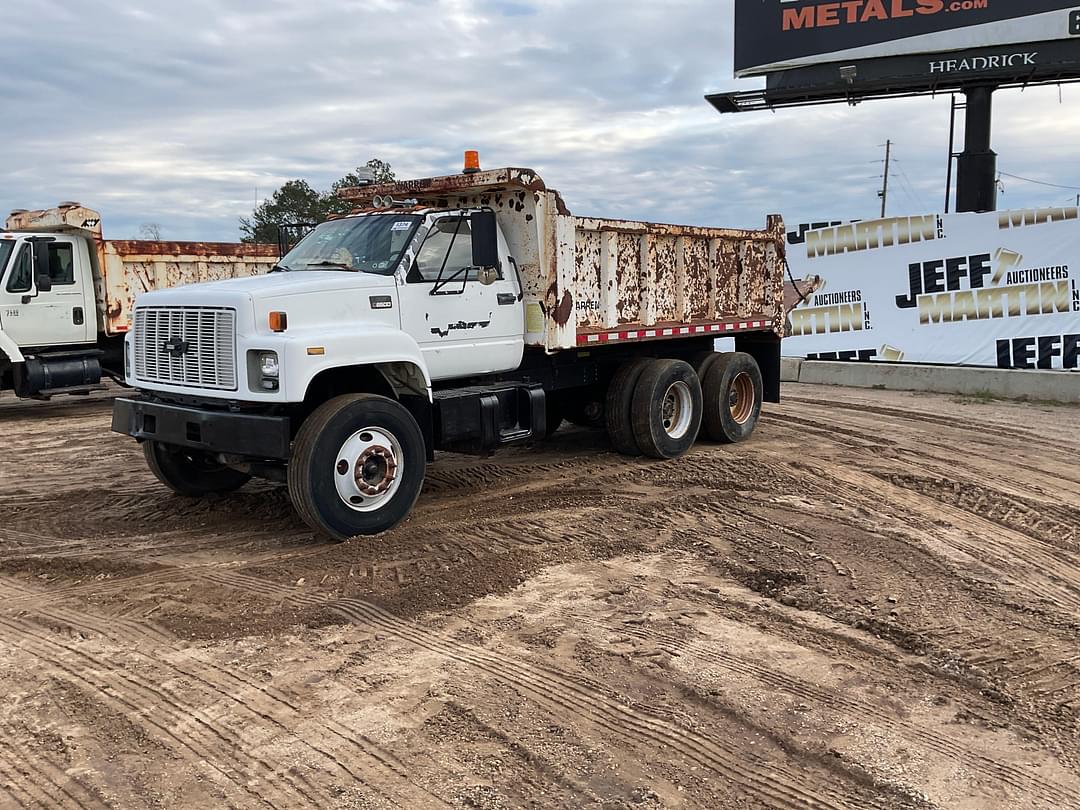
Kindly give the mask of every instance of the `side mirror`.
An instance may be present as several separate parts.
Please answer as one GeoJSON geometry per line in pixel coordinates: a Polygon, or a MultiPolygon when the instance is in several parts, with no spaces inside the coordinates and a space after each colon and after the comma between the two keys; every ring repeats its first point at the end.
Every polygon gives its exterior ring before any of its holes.
{"type": "Polygon", "coordinates": [[[51,277],[49,273],[49,244],[50,240],[34,240],[32,246],[33,272],[38,293],[51,291],[52,287],[51,277]]]}
{"type": "Polygon", "coordinates": [[[496,214],[492,211],[479,211],[471,214],[470,219],[470,224],[472,235],[472,264],[478,268],[499,268],[499,259],[496,214]]]}

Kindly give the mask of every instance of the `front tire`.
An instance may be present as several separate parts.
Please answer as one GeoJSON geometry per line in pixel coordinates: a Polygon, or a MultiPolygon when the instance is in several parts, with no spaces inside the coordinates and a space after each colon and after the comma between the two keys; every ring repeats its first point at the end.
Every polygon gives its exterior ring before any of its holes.
{"type": "Polygon", "coordinates": [[[634,390],[632,410],[633,424],[638,447],[646,457],[661,459],[672,459],[680,457],[692,447],[698,435],[702,419],[702,388],[693,367],[681,360],[657,359],[650,362],[643,372],[634,390]]]}
{"type": "Polygon", "coordinates": [[[288,469],[288,487],[291,500],[303,520],[315,530],[339,540],[382,533],[395,527],[406,518],[420,494],[426,470],[426,455],[423,437],[415,418],[399,403],[385,397],[367,394],[351,394],[329,400],[311,414],[298,431],[288,469]]]}
{"type": "Polygon", "coordinates": [[[227,493],[237,490],[250,480],[250,475],[227,467],[213,460],[205,453],[187,448],[174,446],[155,441],[144,441],[143,450],[148,467],[159,480],[177,494],[187,497],[202,497],[210,494],[227,493]]]}

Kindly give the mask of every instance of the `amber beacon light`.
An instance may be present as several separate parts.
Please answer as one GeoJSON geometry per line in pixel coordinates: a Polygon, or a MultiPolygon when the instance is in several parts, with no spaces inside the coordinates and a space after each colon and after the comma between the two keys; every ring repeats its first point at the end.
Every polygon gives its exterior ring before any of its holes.
{"type": "Polygon", "coordinates": [[[481,171],[480,159],[479,152],[475,150],[469,150],[465,152],[464,174],[473,174],[481,171]]]}

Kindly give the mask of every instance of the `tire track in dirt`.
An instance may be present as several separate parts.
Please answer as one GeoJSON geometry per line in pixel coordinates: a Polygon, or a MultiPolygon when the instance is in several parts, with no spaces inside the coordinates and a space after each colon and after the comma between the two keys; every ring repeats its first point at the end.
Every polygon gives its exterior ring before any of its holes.
{"type": "Polygon", "coordinates": [[[187,666],[162,654],[188,652],[161,631],[144,624],[97,618],[89,614],[59,609],[37,611],[37,615],[61,625],[92,633],[115,641],[126,653],[137,657],[166,676],[183,676],[205,687],[214,699],[232,704],[235,710],[246,717],[245,725],[249,728],[260,723],[270,725],[319,757],[352,780],[378,790],[372,779],[390,778],[400,784],[395,796],[386,796],[399,805],[404,798],[415,805],[434,806],[444,803],[412,781],[404,763],[393,754],[363,735],[356,735],[337,721],[312,718],[286,697],[203,659],[192,660],[199,667],[187,666]],[[297,727],[302,724],[308,727],[317,726],[324,734],[349,748],[347,752],[333,754],[321,741],[317,744],[306,735],[299,735],[297,727]],[[369,768],[358,773],[344,760],[345,754],[357,755],[369,761],[369,768]]]}
{"type": "Polygon", "coordinates": [[[246,754],[243,742],[232,732],[223,728],[196,707],[189,705],[162,684],[153,684],[84,650],[59,642],[30,622],[0,617],[0,634],[6,632],[8,642],[33,655],[60,672],[70,681],[90,689],[97,698],[118,706],[133,719],[155,730],[161,742],[176,752],[187,751],[196,758],[195,763],[204,762],[243,795],[271,809],[283,806],[303,806],[320,807],[307,780],[292,769],[280,774],[258,756],[246,754]],[[265,780],[271,787],[266,796],[256,790],[252,783],[265,780]],[[65,657],[78,658],[85,666],[78,671],[65,662],[65,657]],[[170,725],[158,721],[154,716],[164,716],[170,725]]]}
{"type": "MultiPolygon", "coordinates": [[[[825,418],[829,418],[829,412],[855,413],[861,416],[886,416],[908,422],[923,423],[947,428],[951,431],[973,432],[977,434],[991,434],[998,438],[1011,440],[1026,446],[1038,445],[1049,451],[1058,452],[1061,444],[1046,439],[1042,434],[1030,431],[1013,423],[1004,424],[991,422],[984,420],[974,427],[968,427],[954,417],[943,416],[920,409],[904,410],[878,405],[849,403],[838,400],[823,400],[787,393],[784,397],[785,403],[817,406],[825,410],[825,418]]],[[[789,420],[792,414],[784,413],[784,419],[789,420]]]]}
{"type": "Polygon", "coordinates": [[[888,489],[890,503],[905,506],[913,512],[948,518],[955,526],[962,527],[971,540],[964,540],[955,532],[939,538],[941,542],[951,545],[994,570],[999,580],[1046,603],[1047,607],[1064,608],[1073,616],[1080,612],[1080,569],[1070,554],[1063,561],[1059,556],[1033,547],[1032,538],[995,523],[986,518],[936,499],[891,483],[871,473],[834,469],[821,473],[862,492],[888,489]]]}
{"type": "Polygon", "coordinates": [[[410,645],[467,665],[520,691],[559,714],[578,719],[588,718],[600,728],[620,738],[650,747],[661,746],[675,750],[689,761],[764,797],[783,808],[819,807],[840,810],[846,804],[831,788],[828,795],[805,786],[803,781],[775,763],[766,769],[751,764],[717,740],[704,737],[690,729],[682,728],[642,710],[634,710],[612,699],[594,687],[581,684],[572,676],[547,666],[532,665],[510,657],[454,640],[400,619],[370,603],[355,599],[321,600],[269,582],[244,575],[215,572],[214,580],[240,589],[334,611],[356,624],[377,628],[410,645]]]}
{"type": "Polygon", "coordinates": [[[869,701],[858,700],[732,654],[723,654],[649,625],[611,624],[566,607],[555,608],[554,614],[568,621],[592,626],[606,633],[627,635],[651,642],[670,655],[704,664],[712,664],[726,671],[754,678],[774,690],[807,700],[843,715],[872,719],[899,738],[905,738],[976,772],[978,777],[1007,785],[1046,802],[1047,806],[1068,805],[1075,797],[1070,789],[1005,763],[995,761],[943,735],[900,720],[869,701]]]}
{"type": "Polygon", "coordinates": [[[969,478],[958,476],[951,479],[928,477],[924,475],[888,473],[873,471],[876,476],[898,487],[913,491],[944,504],[963,510],[976,518],[992,522],[1007,530],[1024,535],[1039,547],[1060,554],[1063,561],[1075,567],[1080,566],[1080,557],[1076,554],[1080,549],[1080,512],[1052,504],[1042,504],[1024,500],[987,487],[969,478]]]}
{"type": "Polygon", "coordinates": [[[18,734],[5,723],[0,723],[5,738],[0,742],[0,775],[4,776],[7,783],[0,788],[16,789],[28,799],[31,805],[48,809],[65,807],[86,810],[93,808],[110,808],[110,804],[76,777],[68,776],[62,768],[33,753],[24,745],[18,742],[18,734]]]}
{"type": "MultiPolygon", "coordinates": [[[[800,431],[827,438],[849,436],[870,444],[881,444],[885,436],[890,447],[898,448],[917,465],[925,462],[927,454],[950,469],[956,469],[958,456],[974,452],[986,460],[980,467],[980,475],[990,467],[1000,467],[1012,474],[1012,479],[989,472],[990,476],[1016,487],[1017,470],[1023,470],[1027,484],[1046,480],[1049,466],[1055,476],[1065,482],[1080,485],[1080,479],[1072,465],[1055,462],[1067,448],[1063,436],[1052,440],[1040,434],[1008,426],[997,427],[983,423],[970,427],[957,418],[938,417],[919,411],[907,414],[890,412],[906,424],[915,427],[919,434],[887,429],[873,419],[873,408],[864,420],[861,408],[846,405],[847,415],[821,410],[797,414],[785,413],[782,421],[776,425],[783,431],[791,430],[790,424],[798,425],[800,431]],[[938,432],[930,430],[926,425],[949,428],[954,435],[948,443],[943,442],[938,432]],[[1044,454],[1045,459],[1040,466],[1024,462],[1032,452],[1044,454]],[[1005,459],[1001,457],[1002,444],[1012,445],[1017,451],[1005,459]],[[966,434],[972,437],[969,441],[961,437],[966,434]]],[[[1075,444],[1074,449],[1080,451],[1080,444],[1075,444]]]]}
{"type": "MultiPolygon", "coordinates": [[[[378,767],[391,773],[392,777],[408,784],[412,795],[406,790],[405,795],[412,802],[422,801],[423,806],[441,805],[441,800],[425,792],[419,796],[402,761],[361,734],[358,736],[334,720],[316,721],[301,712],[294,699],[215,664],[199,659],[200,671],[161,656],[161,652],[182,653],[191,651],[151,622],[140,622],[113,617],[97,618],[92,613],[61,608],[39,608],[32,611],[38,616],[74,630],[87,632],[108,638],[125,650],[137,654],[149,665],[187,677],[211,690],[217,698],[235,703],[239,709],[252,715],[255,721],[266,721],[287,734],[296,734],[296,730],[289,722],[318,725],[327,735],[351,746],[354,753],[375,760],[378,767]],[[255,704],[244,701],[244,696],[252,697],[251,689],[265,697],[255,704]]],[[[296,741],[327,760],[331,766],[344,772],[355,782],[368,783],[370,774],[356,774],[339,758],[297,734],[296,741]]],[[[199,581],[197,577],[183,576],[186,581],[199,581]]],[[[187,575],[188,571],[179,571],[180,575],[187,575]]]]}
{"type": "MultiPolygon", "coordinates": [[[[824,497],[838,498],[851,503],[865,503],[867,492],[876,492],[875,503],[870,509],[907,509],[895,517],[901,519],[923,514],[932,519],[951,518],[952,525],[965,527],[964,533],[934,531],[934,541],[951,546],[993,573],[995,585],[1030,594],[1036,601],[1027,600],[1020,608],[1029,614],[1036,605],[1039,611],[1050,611],[1075,626],[1075,612],[1060,613],[1061,607],[1075,600],[1075,589],[1069,564],[1074,556],[1067,554],[1064,569],[1052,551],[1042,554],[1037,550],[1046,543],[1001,527],[975,513],[939,502],[880,479],[880,472],[857,473],[848,468],[812,467],[813,486],[824,497]],[[1000,542],[999,537],[1013,542],[1000,542]]],[[[1002,621],[997,635],[989,638],[969,630],[923,627],[918,630],[920,637],[964,661],[982,679],[992,678],[1000,685],[1009,685],[1014,694],[1027,695],[1044,702],[1045,709],[1052,711],[1073,699],[1080,690],[1080,668],[1071,662],[1071,650],[1064,646],[1032,645],[1031,628],[1014,632],[1011,621],[1002,621]],[[1034,673],[1029,679],[1024,672],[1034,673]]],[[[984,577],[967,580],[957,571],[958,584],[964,584],[974,600],[983,601],[994,596],[984,577]]],[[[1019,607],[1006,591],[995,598],[1009,612],[1019,607]]],[[[926,541],[915,546],[927,552],[926,541]]]]}

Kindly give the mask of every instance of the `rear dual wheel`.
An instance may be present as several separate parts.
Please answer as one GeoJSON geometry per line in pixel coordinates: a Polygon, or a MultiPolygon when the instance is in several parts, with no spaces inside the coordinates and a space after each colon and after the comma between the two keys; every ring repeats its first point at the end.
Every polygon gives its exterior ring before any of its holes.
{"type": "Polygon", "coordinates": [[[615,449],[623,455],[668,459],[677,458],[689,450],[702,430],[712,440],[724,442],[741,442],[751,435],[760,415],[763,388],[760,370],[752,357],[743,353],[702,353],[690,364],[679,360],[639,358],[628,361],[617,371],[610,384],[605,405],[606,426],[615,449]]]}
{"type": "Polygon", "coordinates": [[[668,459],[676,458],[688,451],[693,444],[700,428],[702,416],[702,390],[694,368],[681,360],[638,358],[629,361],[620,368],[609,385],[605,406],[606,426],[615,449],[624,455],[668,459]]]}
{"type": "Polygon", "coordinates": [[[704,413],[704,431],[711,440],[726,443],[734,443],[744,441],[752,435],[760,416],[763,396],[763,378],[756,362],[748,353],[720,353],[708,366],[702,381],[705,406],[704,413]]]}

